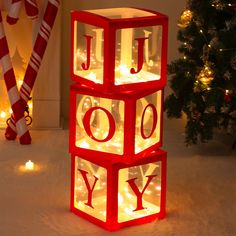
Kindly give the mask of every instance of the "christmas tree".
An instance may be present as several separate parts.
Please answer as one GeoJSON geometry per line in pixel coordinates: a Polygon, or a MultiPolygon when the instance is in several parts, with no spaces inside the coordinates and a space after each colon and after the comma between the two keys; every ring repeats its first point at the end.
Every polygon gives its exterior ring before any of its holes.
{"type": "Polygon", "coordinates": [[[235,0],[189,0],[186,8],[183,12],[178,23],[179,28],[178,35],[178,39],[180,42],[179,51],[182,57],[174,61],[168,66],[168,71],[170,75],[170,86],[172,90],[171,94],[165,99],[165,107],[168,117],[180,118],[184,113],[187,119],[185,129],[185,140],[187,144],[195,144],[199,142],[205,142],[212,139],[215,131],[218,129],[224,129],[227,133],[236,134],[236,4],[235,0]]]}

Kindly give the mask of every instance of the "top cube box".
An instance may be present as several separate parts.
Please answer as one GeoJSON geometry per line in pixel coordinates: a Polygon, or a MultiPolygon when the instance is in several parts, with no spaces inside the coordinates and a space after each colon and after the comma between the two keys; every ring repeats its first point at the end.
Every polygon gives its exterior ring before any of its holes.
{"type": "Polygon", "coordinates": [[[111,9],[104,9],[72,12],[71,23],[72,34],[71,53],[71,76],[72,80],[104,92],[118,92],[134,90],[143,90],[153,88],[160,89],[164,87],[166,83],[167,44],[168,17],[157,12],[147,10],[131,8],[113,8],[111,9]]]}

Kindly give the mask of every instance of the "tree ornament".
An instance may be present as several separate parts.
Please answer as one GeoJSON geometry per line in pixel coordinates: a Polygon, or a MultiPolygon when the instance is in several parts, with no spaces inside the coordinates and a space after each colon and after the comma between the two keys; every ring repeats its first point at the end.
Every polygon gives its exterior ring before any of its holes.
{"type": "Polygon", "coordinates": [[[213,72],[210,66],[210,63],[208,62],[207,61],[197,77],[197,80],[200,81],[201,81],[201,83],[207,86],[209,86],[211,82],[214,78],[213,76],[213,72]]]}
{"type": "Polygon", "coordinates": [[[224,99],[226,102],[230,103],[232,100],[231,95],[229,90],[225,90],[224,99]]]}
{"type": "Polygon", "coordinates": [[[180,17],[180,19],[178,25],[180,28],[186,28],[189,24],[191,21],[193,17],[193,14],[191,10],[187,9],[183,11],[180,17]]]}

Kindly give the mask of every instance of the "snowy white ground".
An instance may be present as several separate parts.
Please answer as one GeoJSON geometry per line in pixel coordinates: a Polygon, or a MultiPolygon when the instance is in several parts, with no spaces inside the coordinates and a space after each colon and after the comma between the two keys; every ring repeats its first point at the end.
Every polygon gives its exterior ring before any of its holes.
{"type": "Polygon", "coordinates": [[[164,134],[164,149],[168,151],[167,213],[167,217],[163,220],[158,220],[145,225],[128,227],[116,232],[110,233],[69,212],[70,176],[70,156],[68,152],[68,130],[40,131],[31,131],[33,142],[31,146],[22,146],[16,142],[9,142],[4,140],[4,131],[0,129],[0,236],[74,236],[125,235],[140,236],[146,235],[155,236],[159,235],[172,236],[236,236],[236,151],[232,151],[228,145],[229,137],[217,139],[211,143],[188,148],[183,143],[182,126],[181,122],[166,120],[164,134]],[[19,166],[29,159],[37,163],[42,167],[37,173],[23,173],[19,171],[19,166]]]}

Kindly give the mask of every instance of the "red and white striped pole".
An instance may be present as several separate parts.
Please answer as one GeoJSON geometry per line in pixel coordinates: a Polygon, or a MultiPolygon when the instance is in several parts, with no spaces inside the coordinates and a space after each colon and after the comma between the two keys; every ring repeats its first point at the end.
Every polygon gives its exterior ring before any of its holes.
{"type": "Polygon", "coordinates": [[[7,18],[7,22],[10,24],[15,24],[18,20],[20,12],[23,2],[22,0],[12,0],[10,8],[8,12],[7,18]]]}
{"type": "MultiPolygon", "coordinates": [[[[7,22],[10,24],[15,24],[17,21],[19,17],[20,11],[23,4],[23,0],[10,0],[12,1],[9,10],[7,17],[7,22]]],[[[38,17],[38,9],[37,5],[36,0],[24,0],[25,9],[26,13],[30,19],[34,19],[38,17]]]]}
{"type": "MultiPolygon", "coordinates": [[[[42,59],[44,55],[53,25],[54,24],[60,2],[59,0],[48,0],[47,6],[45,11],[41,25],[34,45],[33,51],[31,55],[30,60],[27,67],[23,83],[20,89],[20,94],[21,100],[23,105],[22,110],[24,110],[30,97],[31,92],[33,88],[41,63],[42,59]]],[[[23,117],[17,117],[14,122],[12,115],[10,121],[5,133],[6,137],[12,137],[13,140],[16,135],[13,127],[15,122],[16,127],[18,123],[23,117]]]]}
{"type": "Polygon", "coordinates": [[[9,99],[12,109],[14,117],[11,124],[9,124],[12,129],[11,133],[5,135],[7,139],[15,139],[16,135],[16,130],[20,138],[19,139],[21,144],[30,144],[31,142],[31,138],[27,127],[26,122],[24,115],[24,105],[21,100],[19,94],[17,87],[16,82],[14,71],[12,65],[11,59],[9,54],[9,50],[7,40],[5,34],[4,27],[2,22],[2,18],[1,11],[0,12],[0,64],[1,64],[9,99]],[[14,127],[14,119],[18,121],[18,122],[14,127]]]}
{"type": "Polygon", "coordinates": [[[26,14],[27,14],[29,18],[34,19],[38,17],[38,9],[37,5],[36,0],[25,0],[24,3],[25,1],[25,6],[26,14]]]}

